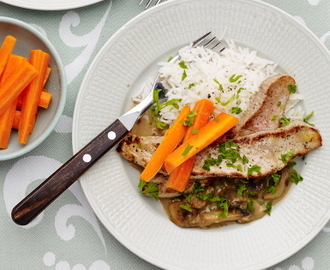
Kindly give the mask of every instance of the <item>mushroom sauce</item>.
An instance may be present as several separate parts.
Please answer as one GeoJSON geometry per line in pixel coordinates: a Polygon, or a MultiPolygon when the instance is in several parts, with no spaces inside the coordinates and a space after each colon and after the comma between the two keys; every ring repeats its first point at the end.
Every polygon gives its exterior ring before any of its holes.
{"type": "MultiPolygon", "coordinates": [[[[277,173],[258,178],[249,179],[245,178],[231,178],[227,177],[215,178],[208,178],[196,180],[194,184],[184,192],[175,197],[167,198],[159,198],[167,215],[172,222],[181,227],[214,228],[234,223],[247,223],[261,218],[266,215],[270,215],[273,206],[283,198],[290,188],[292,183],[292,176],[296,171],[290,166],[288,166],[277,173]]],[[[150,121],[147,114],[138,121],[131,133],[142,136],[153,135],[163,135],[164,130],[158,130],[150,121]]]]}

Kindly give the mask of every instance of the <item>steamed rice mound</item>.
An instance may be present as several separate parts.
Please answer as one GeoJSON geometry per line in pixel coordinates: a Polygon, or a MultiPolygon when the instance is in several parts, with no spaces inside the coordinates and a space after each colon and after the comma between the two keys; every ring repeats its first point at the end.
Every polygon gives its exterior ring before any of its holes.
{"type": "MultiPolygon", "coordinates": [[[[180,101],[176,102],[177,107],[171,106],[166,106],[161,110],[159,120],[170,125],[176,118],[181,110],[185,105],[189,105],[193,109],[197,101],[205,98],[211,100],[215,105],[215,114],[225,112],[239,118],[243,111],[247,109],[250,101],[258,91],[261,83],[270,76],[275,75],[278,64],[273,61],[258,56],[256,51],[236,46],[232,40],[226,40],[225,48],[221,53],[202,47],[193,48],[190,46],[186,46],[179,51],[181,58],[177,63],[163,62],[159,63],[159,72],[161,80],[168,91],[167,94],[168,100],[179,99],[180,101]]],[[[303,112],[301,108],[295,105],[303,98],[298,94],[291,95],[286,111],[286,116],[296,119],[302,118],[303,112]]],[[[145,85],[143,90],[133,100],[138,102],[143,99],[143,92],[148,93],[151,86],[145,85]]]]}
{"type": "MultiPolygon", "coordinates": [[[[174,99],[181,99],[178,110],[170,106],[164,108],[161,112],[161,116],[160,120],[169,124],[175,119],[179,112],[185,104],[190,104],[192,110],[197,101],[203,98],[210,99],[215,105],[215,113],[225,112],[233,115],[232,108],[240,108],[239,112],[246,110],[249,105],[249,101],[256,93],[262,81],[276,73],[275,71],[277,64],[272,61],[257,56],[256,51],[250,51],[246,48],[236,47],[233,41],[227,41],[226,49],[219,53],[203,47],[192,48],[188,45],[180,50],[181,59],[180,64],[165,62],[160,64],[160,76],[164,78],[164,84],[168,91],[167,95],[169,100],[174,99]]],[[[234,115],[239,118],[240,113],[234,115]]]]}

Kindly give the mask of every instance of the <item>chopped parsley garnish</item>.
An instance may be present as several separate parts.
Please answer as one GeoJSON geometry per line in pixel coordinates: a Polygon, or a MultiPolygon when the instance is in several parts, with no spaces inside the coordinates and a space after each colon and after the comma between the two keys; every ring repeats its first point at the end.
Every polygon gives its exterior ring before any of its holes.
{"type": "Polygon", "coordinates": [[[192,112],[188,113],[187,118],[183,123],[184,126],[192,126],[194,123],[195,117],[197,114],[197,112],[195,111],[190,111],[192,112]]]}
{"type": "Polygon", "coordinates": [[[248,158],[245,155],[241,156],[239,152],[239,148],[237,144],[235,142],[231,141],[227,141],[219,145],[219,152],[220,154],[215,158],[213,158],[209,153],[208,158],[204,160],[203,170],[204,169],[209,171],[211,166],[215,166],[214,165],[218,166],[223,162],[221,161],[226,160],[226,166],[229,167],[235,168],[239,171],[243,171],[242,164],[245,165],[249,162],[248,158]],[[242,162],[241,163],[241,164],[234,164],[238,161],[242,162]]]}
{"type": "Polygon", "coordinates": [[[236,165],[235,165],[232,163],[226,163],[226,166],[229,167],[235,168],[239,171],[243,171],[243,169],[241,165],[240,164],[236,165]]]}
{"type": "Polygon", "coordinates": [[[272,116],[271,121],[275,121],[277,119],[277,115],[273,115],[275,116],[272,116]]]}
{"type": "MultiPolygon", "coordinates": [[[[287,168],[291,168],[295,166],[296,164],[296,162],[289,162],[286,166],[287,168]]],[[[304,156],[303,155],[303,157],[304,157],[304,156]]]]}
{"type": "Polygon", "coordinates": [[[296,93],[297,91],[297,86],[295,85],[288,85],[288,88],[291,93],[296,93]]]}
{"type": "Polygon", "coordinates": [[[151,112],[149,115],[149,116],[151,119],[151,120],[155,122],[156,126],[158,129],[162,129],[166,128],[168,124],[159,120],[159,118],[154,116],[151,112]]]}
{"type": "Polygon", "coordinates": [[[255,200],[251,199],[250,200],[247,205],[247,206],[250,211],[250,212],[254,212],[255,210],[253,206],[254,201],[255,200]]]}
{"type": "Polygon", "coordinates": [[[303,181],[303,177],[295,170],[291,173],[290,177],[290,181],[293,183],[297,184],[302,181],[303,181]]]}
{"type": "Polygon", "coordinates": [[[291,120],[290,118],[282,117],[284,118],[280,118],[279,121],[281,124],[285,125],[285,126],[290,124],[291,120]]]}
{"type": "Polygon", "coordinates": [[[277,174],[278,173],[274,173],[270,175],[272,176],[271,177],[274,182],[275,187],[276,186],[280,180],[281,179],[281,175],[277,174]]]}
{"type": "Polygon", "coordinates": [[[177,64],[183,69],[188,69],[188,65],[184,62],[186,61],[181,60],[183,61],[181,61],[177,64]]]}
{"type": "Polygon", "coordinates": [[[237,77],[234,73],[229,79],[230,82],[236,82],[244,75],[237,75],[237,77]]]}
{"type": "Polygon", "coordinates": [[[168,106],[172,106],[176,109],[179,109],[178,101],[179,102],[182,100],[180,99],[171,99],[164,103],[161,103],[159,99],[159,92],[163,90],[161,89],[156,89],[155,91],[154,89],[153,95],[154,105],[150,107],[150,110],[152,114],[150,116],[153,121],[155,121],[157,128],[162,129],[164,129],[168,124],[163,122],[159,120],[160,113],[162,109],[168,106]]]}
{"type": "Polygon", "coordinates": [[[184,210],[191,212],[192,212],[191,206],[186,204],[179,204],[179,207],[184,210]]]}
{"type": "Polygon", "coordinates": [[[217,204],[218,208],[222,208],[223,210],[223,212],[218,215],[218,217],[219,219],[224,218],[226,218],[228,215],[229,206],[228,202],[225,198],[221,198],[221,199],[217,204]]]}
{"type": "Polygon", "coordinates": [[[242,158],[242,161],[243,165],[247,164],[249,162],[248,158],[244,155],[242,158]]]}
{"type": "Polygon", "coordinates": [[[191,133],[194,135],[198,133],[199,131],[199,129],[195,128],[191,130],[191,133]]]}
{"type": "Polygon", "coordinates": [[[237,97],[238,96],[234,95],[226,101],[223,102],[219,97],[216,97],[215,100],[223,106],[226,106],[227,105],[236,99],[237,97]]]}
{"type": "Polygon", "coordinates": [[[148,182],[141,180],[140,181],[138,185],[138,189],[139,188],[141,194],[145,194],[149,195],[153,197],[157,200],[158,200],[159,193],[159,189],[157,184],[156,183],[148,182]]]}
{"type": "Polygon", "coordinates": [[[208,200],[210,201],[214,196],[214,194],[212,193],[208,193],[210,194],[201,194],[196,196],[197,198],[204,201],[208,200]]]}
{"type": "Polygon", "coordinates": [[[314,126],[314,124],[309,123],[308,120],[314,115],[314,111],[312,111],[312,112],[303,118],[303,121],[308,124],[312,126],[314,126]]]}
{"type": "Polygon", "coordinates": [[[238,151],[238,145],[232,141],[228,141],[219,145],[219,150],[220,152],[223,156],[223,158],[229,160],[233,163],[234,163],[238,160],[241,160],[241,157],[238,151]]]}
{"type": "Polygon", "coordinates": [[[194,185],[193,192],[194,193],[196,194],[200,192],[204,192],[205,188],[202,186],[200,182],[196,181],[194,185]]]}
{"type": "Polygon", "coordinates": [[[248,168],[248,175],[253,175],[254,172],[258,174],[261,174],[261,167],[257,165],[252,165],[252,166],[248,168]]]}
{"type": "Polygon", "coordinates": [[[245,88],[240,87],[237,91],[237,95],[238,94],[242,93],[240,92],[247,89],[245,88]]]}
{"type": "Polygon", "coordinates": [[[202,168],[208,171],[210,171],[210,167],[216,165],[218,166],[223,161],[223,157],[224,156],[220,155],[219,154],[217,158],[213,158],[210,153],[209,155],[208,153],[208,157],[204,160],[204,164],[203,164],[202,168]]]}
{"type": "Polygon", "coordinates": [[[190,83],[188,86],[188,89],[190,89],[196,85],[194,83],[190,83]]]}
{"type": "Polygon", "coordinates": [[[223,90],[223,87],[221,83],[215,78],[216,79],[213,79],[214,82],[218,84],[218,90],[221,90],[219,91],[223,90]]]}
{"type": "Polygon", "coordinates": [[[185,72],[183,72],[181,80],[183,81],[185,78],[186,80],[187,74],[185,70],[183,71],[185,72]]]}
{"type": "Polygon", "coordinates": [[[272,202],[267,202],[266,207],[266,212],[270,217],[271,213],[272,207],[272,202]]]}
{"type": "Polygon", "coordinates": [[[239,197],[243,197],[243,192],[247,190],[247,187],[244,185],[240,185],[237,190],[237,196],[239,197]]]}
{"type": "Polygon", "coordinates": [[[281,102],[277,102],[276,105],[278,107],[282,106],[281,105],[281,102]]]}
{"type": "Polygon", "coordinates": [[[231,112],[235,114],[240,114],[243,110],[239,107],[232,107],[231,112]]]}
{"type": "Polygon", "coordinates": [[[284,162],[282,163],[286,163],[290,160],[295,156],[295,152],[292,148],[288,153],[284,154],[281,154],[281,156],[280,160],[284,162]]]}
{"type": "Polygon", "coordinates": [[[270,186],[267,190],[267,192],[272,193],[270,194],[275,194],[277,190],[278,189],[274,186],[270,186]]]}
{"type": "Polygon", "coordinates": [[[188,144],[184,150],[182,154],[182,156],[187,156],[189,152],[193,147],[193,146],[188,144]]]}

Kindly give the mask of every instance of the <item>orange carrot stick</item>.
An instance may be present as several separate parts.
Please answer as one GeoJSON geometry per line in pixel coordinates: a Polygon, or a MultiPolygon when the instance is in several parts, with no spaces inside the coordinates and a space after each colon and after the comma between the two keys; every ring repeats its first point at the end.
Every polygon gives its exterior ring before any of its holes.
{"type": "Polygon", "coordinates": [[[189,107],[185,106],[181,111],[179,115],[172,125],[165,134],[163,139],[150,160],[140,175],[140,179],[144,181],[150,181],[159,171],[163,165],[165,159],[178,145],[182,140],[185,134],[187,127],[183,123],[186,119],[186,118],[190,111],[189,107]]]}
{"type": "Polygon", "coordinates": [[[197,135],[190,138],[178,147],[175,151],[168,155],[164,162],[165,170],[166,168],[167,173],[171,173],[174,169],[187,160],[201,151],[213,142],[222,135],[232,128],[239,122],[238,118],[225,113],[220,113],[218,116],[203,127],[200,130],[197,135]]]}
{"type": "MultiPolygon", "coordinates": [[[[52,99],[52,94],[48,92],[48,90],[47,89],[43,89],[43,91],[41,93],[40,98],[38,104],[39,107],[43,108],[48,109],[49,106],[52,99]]],[[[16,109],[20,110],[22,108],[23,98],[23,94],[20,94],[18,98],[17,105],[16,109]]]]}
{"type": "Polygon", "coordinates": [[[38,72],[29,62],[23,61],[17,71],[8,78],[0,88],[0,115],[3,113],[26,87],[37,74],[38,72]]]}
{"type": "Polygon", "coordinates": [[[6,111],[0,115],[0,149],[4,149],[8,148],[8,146],[12,129],[12,127],[15,115],[15,110],[16,106],[15,102],[12,102],[12,103],[6,111]]]}
{"type": "Polygon", "coordinates": [[[50,75],[52,69],[50,68],[52,67],[47,67],[47,68],[44,80],[43,85],[44,86],[45,86],[47,82],[50,75]]]}
{"type": "Polygon", "coordinates": [[[19,123],[21,119],[21,111],[17,110],[15,111],[14,120],[12,126],[12,128],[18,130],[19,126],[19,123]]]}
{"type": "MultiPolygon", "coordinates": [[[[11,133],[12,129],[13,122],[15,117],[15,113],[17,101],[17,97],[0,116],[0,148],[5,150],[8,146],[11,133]]],[[[5,69],[0,80],[0,87],[2,87],[11,75],[19,69],[21,64],[26,60],[25,58],[17,55],[11,54],[9,58],[5,69]]]]}
{"type": "Polygon", "coordinates": [[[9,35],[5,37],[5,38],[0,49],[0,76],[2,75],[3,71],[4,71],[11,53],[12,53],[13,50],[15,46],[17,39],[12,36],[9,35]]]}
{"type": "Polygon", "coordinates": [[[47,109],[49,106],[52,98],[52,94],[44,90],[41,93],[40,98],[38,104],[39,107],[47,109]]]}
{"type": "Polygon", "coordinates": [[[46,53],[41,50],[30,50],[30,62],[39,72],[37,78],[36,76],[24,91],[23,95],[22,112],[22,117],[19,125],[18,136],[18,141],[23,144],[27,143],[29,135],[30,135],[34,127],[38,106],[38,104],[40,97],[44,84],[45,77],[47,72],[48,65],[50,60],[50,55],[46,53]]]}
{"type": "MultiPolygon", "coordinates": [[[[193,123],[187,130],[186,134],[184,138],[184,143],[191,137],[197,135],[200,129],[208,123],[213,112],[214,108],[214,103],[207,99],[202,99],[197,102],[195,107],[192,113],[196,113],[193,123]]],[[[184,191],[189,180],[190,176],[195,160],[195,156],[193,156],[173,170],[166,184],[167,187],[176,190],[180,192],[184,191]]]]}
{"type": "Polygon", "coordinates": [[[2,86],[6,80],[8,80],[10,76],[16,72],[21,64],[22,64],[22,62],[27,60],[26,58],[15,54],[10,54],[9,58],[8,59],[7,64],[3,73],[0,80],[0,86],[2,86]]]}

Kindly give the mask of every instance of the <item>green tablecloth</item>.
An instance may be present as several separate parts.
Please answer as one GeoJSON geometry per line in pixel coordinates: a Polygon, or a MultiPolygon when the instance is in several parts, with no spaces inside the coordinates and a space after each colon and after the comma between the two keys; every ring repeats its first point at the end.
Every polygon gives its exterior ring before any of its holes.
{"type": "MultiPolygon", "coordinates": [[[[21,227],[13,223],[10,217],[11,208],[26,194],[42,181],[40,175],[50,172],[72,156],[71,128],[74,106],[81,82],[93,58],[104,44],[121,26],[144,10],[142,6],[137,5],[137,0],[105,0],[99,3],[89,6],[72,10],[54,11],[37,11],[20,8],[0,3],[0,15],[14,18],[27,22],[45,33],[49,39],[57,49],[63,62],[67,76],[68,90],[67,102],[62,116],[59,123],[53,132],[39,147],[22,157],[7,161],[0,161],[0,269],[68,269],[77,270],[88,269],[92,270],[119,269],[159,269],[133,254],[118,242],[98,221],[84,196],[79,183],[76,183],[62,195],[61,199],[56,201],[40,216],[38,220],[29,226],[21,227]],[[35,168],[35,164],[43,164],[35,168]]],[[[328,48],[330,48],[330,22],[329,18],[330,10],[330,0],[264,0],[268,3],[278,7],[289,13],[313,31],[328,48]]],[[[286,260],[270,269],[277,270],[295,270],[330,269],[330,260],[327,256],[330,245],[330,222],[307,246],[286,260]]]]}

